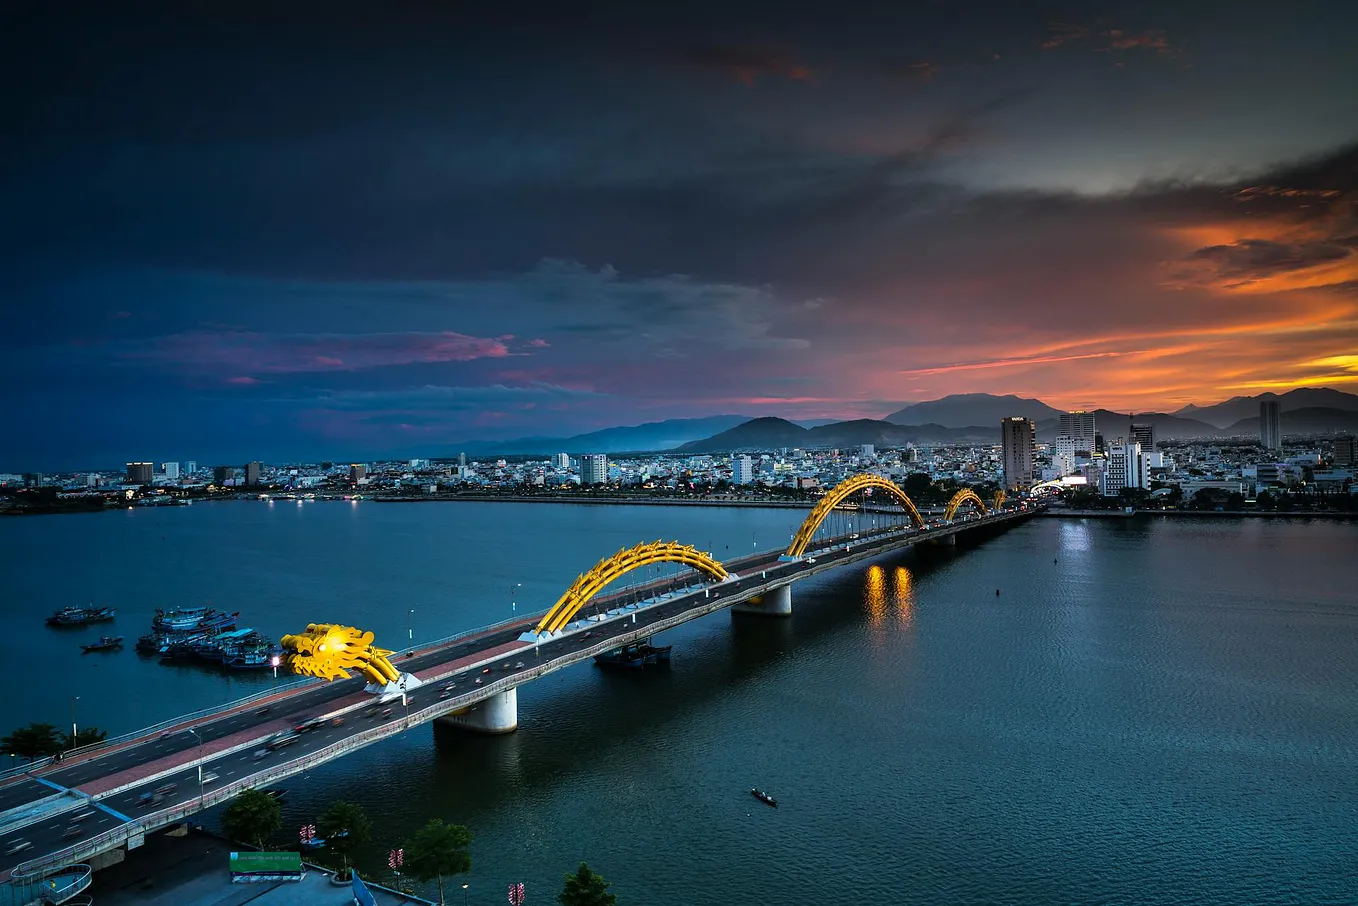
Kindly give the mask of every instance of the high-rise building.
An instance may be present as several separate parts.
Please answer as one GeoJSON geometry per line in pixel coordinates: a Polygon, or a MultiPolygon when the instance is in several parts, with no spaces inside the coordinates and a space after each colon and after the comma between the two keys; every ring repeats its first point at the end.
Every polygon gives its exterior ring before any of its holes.
{"type": "Polygon", "coordinates": [[[259,485],[261,481],[262,464],[258,461],[248,462],[244,467],[245,477],[245,482],[246,486],[252,486],[259,485]]]}
{"type": "Polygon", "coordinates": [[[126,483],[131,484],[145,485],[153,483],[154,464],[150,462],[128,462],[126,466],[126,483]]]}
{"type": "Polygon", "coordinates": [[[734,458],[732,462],[733,472],[733,483],[739,485],[750,484],[753,480],[753,462],[750,456],[743,455],[734,458]]]}
{"type": "Polygon", "coordinates": [[[1122,490],[1129,488],[1143,488],[1149,486],[1145,470],[1145,464],[1140,443],[1133,441],[1117,444],[1108,449],[1105,469],[1103,475],[1104,482],[1102,492],[1104,496],[1118,496],[1122,490]]]}
{"type": "Polygon", "coordinates": [[[570,464],[570,456],[566,453],[558,453],[552,455],[551,464],[554,469],[563,470],[568,469],[570,464]]]}
{"type": "Polygon", "coordinates": [[[465,452],[459,454],[458,461],[458,465],[460,470],[465,470],[467,466],[467,458],[465,452]]]}
{"type": "Polygon", "coordinates": [[[1129,430],[1129,437],[1139,443],[1144,452],[1151,452],[1155,450],[1155,429],[1153,424],[1131,423],[1129,430]]]}
{"type": "Polygon", "coordinates": [[[1035,442],[1035,425],[1032,420],[1021,416],[1004,418],[1001,423],[1003,464],[1006,490],[1016,490],[1029,486],[1032,482],[1035,442]]]}
{"type": "Polygon", "coordinates": [[[368,468],[366,464],[351,464],[350,469],[350,482],[354,484],[360,483],[366,480],[368,472],[368,468]]]}
{"type": "Polygon", "coordinates": [[[1282,447],[1282,438],[1280,422],[1280,406],[1276,400],[1265,400],[1260,402],[1260,443],[1266,450],[1280,451],[1282,447]]]}
{"type": "Polygon", "coordinates": [[[585,454],[580,457],[580,480],[583,485],[604,484],[608,481],[608,457],[604,454],[585,454]]]}
{"type": "Polygon", "coordinates": [[[182,473],[185,475],[191,475],[197,472],[198,470],[196,461],[185,461],[182,466],[182,473]]]}
{"type": "Polygon", "coordinates": [[[1094,451],[1094,439],[1096,435],[1095,417],[1094,413],[1082,410],[1075,410],[1059,414],[1058,434],[1074,439],[1074,450],[1088,453],[1094,451]]]}
{"type": "Polygon", "coordinates": [[[164,476],[168,480],[177,480],[180,476],[180,464],[177,462],[166,462],[162,464],[161,470],[164,476]]]}
{"type": "Polygon", "coordinates": [[[864,444],[860,446],[860,459],[868,460],[875,458],[875,444],[864,444]]]}
{"type": "Polygon", "coordinates": [[[214,477],[212,483],[219,487],[223,487],[235,479],[235,468],[231,466],[216,466],[213,471],[214,477]]]}
{"type": "Polygon", "coordinates": [[[1335,442],[1335,466],[1351,466],[1358,465],[1358,441],[1352,436],[1337,438],[1335,442]]]}

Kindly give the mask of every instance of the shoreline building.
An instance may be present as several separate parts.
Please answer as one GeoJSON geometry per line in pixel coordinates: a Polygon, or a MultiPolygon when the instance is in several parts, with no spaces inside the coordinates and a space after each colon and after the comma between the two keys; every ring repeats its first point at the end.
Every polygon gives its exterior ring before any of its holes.
{"type": "Polygon", "coordinates": [[[126,467],[126,484],[148,485],[152,483],[154,476],[154,464],[150,462],[127,462],[126,467]]]}
{"type": "Polygon", "coordinates": [[[1260,443],[1266,450],[1281,451],[1282,447],[1282,438],[1280,422],[1280,404],[1275,400],[1266,400],[1260,402],[1260,443]]]}
{"type": "Polygon", "coordinates": [[[1002,458],[1005,484],[1006,490],[1019,490],[1032,485],[1035,444],[1035,425],[1032,420],[1021,416],[1014,416],[1003,419],[1001,423],[1002,458]]]}
{"type": "Polygon", "coordinates": [[[734,458],[732,462],[733,472],[733,483],[739,485],[746,485],[752,483],[754,474],[753,461],[749,455],[743,455],[734,458]]]}
{"type": "Polygon", "coordinates": [[[580,457],[580,481],[582,485],[606,484],[608,480],[608,457],[604,454],[585,454],[580,457]]]}
{"type": "Polygon", "coordinates": [[[551,456],[551,464],[554,469],[561,470],[565,470],[569,468],[570,464],[570,456],[566,453],[558,453],[551,456]]]}
{"type": "Polygon", "coordinates": [[[245,486],[258,486],[261,482],[262,463],[258,461],[253,461],[248,463],[244,466],[245,482],[245,486]]]}

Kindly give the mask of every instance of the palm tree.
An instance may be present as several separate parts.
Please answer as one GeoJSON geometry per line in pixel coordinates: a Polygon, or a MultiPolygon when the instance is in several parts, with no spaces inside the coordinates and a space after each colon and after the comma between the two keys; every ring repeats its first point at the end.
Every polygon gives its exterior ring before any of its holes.
{"type": "Polygon", "coordinates": [[[423,882],[437,879],[440,905],[445,904],[443,883],[444,877],[469,872],[471,867],[470,856],[467,849],[473,837],[464,825],[449,824],[440,819],[434,818],[418,831],[406,847],[405,865],[412,875],[423,882]]]}

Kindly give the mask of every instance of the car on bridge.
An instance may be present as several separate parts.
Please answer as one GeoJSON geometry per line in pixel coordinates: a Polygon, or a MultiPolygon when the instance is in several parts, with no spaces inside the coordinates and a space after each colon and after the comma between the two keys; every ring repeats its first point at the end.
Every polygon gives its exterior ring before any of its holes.
{"type": "Polygon", "coordinates": [[[267,740],[265,744],[265,748],[270,751],[276,750],[283,747],[299,741],[301,737],[299,733],[292,731],[284,731],[274,735],[267,740]]]}

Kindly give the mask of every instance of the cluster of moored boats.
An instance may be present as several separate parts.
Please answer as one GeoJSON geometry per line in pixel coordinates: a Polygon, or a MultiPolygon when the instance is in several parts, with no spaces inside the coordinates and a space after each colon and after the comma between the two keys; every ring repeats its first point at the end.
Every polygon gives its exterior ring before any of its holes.
{"type": "Polygon", "coordinates": [[[194,661],[231,669],[265,669],[276,666],[276,658],[281,658],[282,650],[273,640],[250,628],[237,628],[239,612],[228,613],[204,606],[168,611],[157,609],[151,632],[139,638],[135,646],[139,653],[158,656],[164,661],[194,661]]]}

